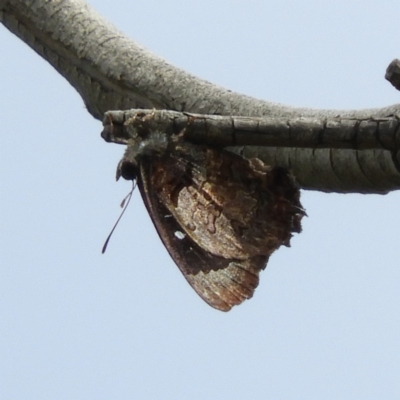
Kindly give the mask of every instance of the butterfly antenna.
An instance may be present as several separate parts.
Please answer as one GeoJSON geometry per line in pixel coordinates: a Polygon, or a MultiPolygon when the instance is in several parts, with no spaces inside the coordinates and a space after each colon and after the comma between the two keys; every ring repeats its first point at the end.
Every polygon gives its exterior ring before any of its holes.
{"type": "Polygon", "coordinates": [[[122,201],[120,205],[121,209],[122,207],[123,209],[119,217],[115,223],[103,246],[102,250],[102,254],[104,254],[107,248],[109,242],[113,233],[126,210],[132,197],[133,193],[134,190],[136,186],[135,182],[133,182],[132,188],[131,190],[125,197],[122,201]]]}

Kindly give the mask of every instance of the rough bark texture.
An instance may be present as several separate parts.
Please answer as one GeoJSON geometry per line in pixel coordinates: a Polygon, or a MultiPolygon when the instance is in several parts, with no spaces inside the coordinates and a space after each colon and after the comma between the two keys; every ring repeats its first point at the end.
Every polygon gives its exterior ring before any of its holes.
{"type": "MultiPolygon", "coordinates": [[[[397,153],[400,147],[400,139],[399,135],[400,121],[395,117],[377,119],[331,118],[320,119],[311,117],[284,118],[280,117],[245,117],[199,114],[166,110],[131,109],[124,111],[112,111],[105,113],[103,121],[105,128],[118,129],[128,137],[129,130],[133,126],[138,127],[145,119],[147,128],[156,131],[160,131],[170,134],[177,134],[184,133],[186,139],[194,143],[223,146],[252,146],[312,148],[330,149],[331,148],[356,150],[379,149],[386,149],[397,153]]],[[[107,141],[107,136],[102,137],[107,141]]]]}
{"type": "MultiPolygon", "coordinates": [[[[399,105],[384,108],[352,111],[322,110],[289,107],[244,96],[211,84],[170,65],[124,36],[96,13],[81,0],[12,0],[0,0],[0,20],[8,29],[19,37],[56,68],[81,95],[90,113],[97,119],[101,119],[107,110],[124,110],[132,108],[165,109],[195,113],[259,117],[296,118],[302,117],[324,119],[335,117],[359,120],[380,119],[399,115],[399,105]]],[[[322,148],[307,149],[294,147],[241,146],[231,149],[248,157],[258,156],[268,163],[284,167],[290,167],[303,188],[325,191],[372,193],[385,193],[399,188],[400,175],[396,153],[383,147],[365,150],[322,148]]]]}
{"type": "MultiPolygon", "coordinates": [[[[364,187],[358,191],[362,193],[378,192],[385,193],[388,181],[394,186],[400,186],[398,170],[394,167],[399,165],[399,150],[400,145],[399,128],[400,124],[397,117],[378,119],[331,118],[319,119],[315,117],[279,118],[233,117],[183,113],[171,111],[142,110],[108,111],[103,119],[104,129],[101,135],[105,140],[127,145],[132,129],[137,128],[145,118],[148,129],[169,134],[184,134],[186,139],[195,143],[209,144],[222,147],[228,147],[231,151],[239,153],[247,158],[260,158],[267,164],[291,168],[290,160],[285,158],[285,149],[297,147],[297,151],[309,151],[309,157],[313,159],[323,154],[329,158],[331,168],[326,169],[327,173],[323,174],[315,168],[310,169],[302,168],[296,178],[304,188],[308,177],[313,175],[322,180],[321,187],[328,180],[330,188],[337,187],[341,192],[348,181],[339,180],[338,176],[349,174],[349,182],[356,181],[364,187]],[[342,160],[339,156],[345,157],[351,153],[356,155],[357,166],[350,170],[345,171],[341,165],[348,165],[353,159],[342,160]],[[371,164],[369,153],[383,152],[383,149],[392,155],[391,162],[377,156],[371,164]],[[274,146],[274,158],[270,158],[271,151],[264,152],[265,148],[269,150],[274,146]],[[343,149],[340,153],[334,149],[343,149]],[[356,167],[361,165],[361,170],[356,167]],[[118,140],[112,139],[118,136],[118,140]]],[[[352,186],[348,186],[348,191],[352,191],[352,186]]]]}

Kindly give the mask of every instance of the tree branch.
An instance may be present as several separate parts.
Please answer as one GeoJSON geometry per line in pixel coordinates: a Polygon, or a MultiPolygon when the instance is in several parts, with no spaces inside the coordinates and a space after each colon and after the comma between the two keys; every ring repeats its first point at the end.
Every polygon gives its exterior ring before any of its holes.
{"type": "Polygon", "coordinates": [[[386,149],[396,154],[400,147],[400,120],[396,117],[376,119],[332,118],[321,119],[308,117],[285,118],[279,117],[257,117],[223,116],[190,113],[167,110],[157,110],[134,109],[125,111],[112,111],[105,113],[103,124],[105,128],[102,137],[107,141],[126,145],[131,135],[131,129],[137,129],[145,123],[148,131],[161,131],[171,135],[185,133],[185,139],[194,143],[225,147],[232,146],[263,146],[307,148],[362,150],[386,149]],[[118,132],[118,135],[108,136],[108,132],[118,132]]]}
{"type": "MultiPolygon", "coordinates": [[[[375,190],[384,193],[390,184],[392,189],[400,189],[400,175],[391,163],[387,164],[384,158],[376,157],[373,163],[368,157],[370,152],[385,152],[390,154],[394,165],[399,165],[399,149],[400,145],[399,122],[397,117],[381,119],[365,119],[327,118],[323,119],[298,117],[290,119],[286,118],[270,118],[217,116],[200,114],[193,114],[162,110],[109,111],[104,116],[102,137],[107,141],[127,145],[137,130],[145,126],[148,131],[160,131],[172,135],[184,134],[185,139],[195,143],[224,147],[228,147],[232,151],[243,154],[248,158],[257,157],[270,164],[269,155],[261,150],[275,148],[275,154],[280,155],[289,147],[310,150],[317,158],[323,151],[330,156],[331,170],[334,174],[343,164],[343,160],[333,158],[338,155],[332,153],[334,149],[345,149],[356,154],[357,163],[349,163],[351,168],[341,171],[342,179],[338,180],[335,175],[329,176],[330,185],[336,185],[336,191],[342,193],[353,192],[356,184],[359,192],[375,190]]],[[[291,169],[290,163],[285,163],[283,157],[278,164],[291,169]]],[[[302,175],[295,175],[303,187],[302,175]]],[[[304,169],[304,173],[311,174],[311,172],[304,169]]]]}
{"type": "MultiPolygon", "coordinates": [[[[195,77],[165,62],[123,35],[96,13],[81,0],[0,0],[0,20],[8,29],[19,37],[56,68],[80,94],[89,111],[95,118],[101,119],[105,111],[116,109],[147,108],[165,109],[204,114],[237,115],[245,117],[267,117],[290,119],[304,117],[325,120],[336,117],[343,119],[365,120],[372,119],[377,120],[399,116],[399,105],[384,108],[352,111],[320,110],[290,107],[260,100],[232,92],[195,77]]],[[[332,148],[327,149],[287,147],[280,148],[247,146],[233,149],[248,157],[256,156],[271,164],[291,168],[303,188],[326,191],[374,193],[383,193],[398,189],[399,183],[398,160],[386,148],[387,144],[383,140],[381,148],[360,151],[352,149],[332,148]]],[[[287,128],[282,124],[283,138],[287,128]]]]}

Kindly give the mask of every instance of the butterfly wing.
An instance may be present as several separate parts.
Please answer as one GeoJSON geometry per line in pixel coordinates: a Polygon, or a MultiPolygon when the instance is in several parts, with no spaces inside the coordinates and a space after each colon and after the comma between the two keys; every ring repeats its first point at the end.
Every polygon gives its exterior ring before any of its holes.
{"type": "Polygon", "coordinates": [[[159,235],[166,248],[188,282],[203,300],[216,309],[223,311],[228,311],[234,306],[240,304],[245,300],[251,298],[259,282],[259,271],[264,269],[268,260],[267,256],[262,255],[243,260],[228,259],[214,255],[200,247],[189,236],[184,234],[184,230],[163,203],[155,191],[151,182],[153,164],[149,163],[142,163],[140,173],[136,180],[144,202],[159,235]]]}
{"type": "Polygon", "coordinates": [[[268,167],[258,159],[247,160],[235,154],[185,142],[176,138],[169,142],[156,133],[148,139],[128,147],[126,152],[118,167],[117,176],[136,180],[146,207],[161,239],[173,259],[191,286],[211,306],[224,312],[252,297],[259,280],[259,272],[266,267],[270,254],[282,245],[288,246],[293,232],[301,232],[301,219],[304,213],[299,200],[299,190],[291,174],[284,169],[268,167]]]}

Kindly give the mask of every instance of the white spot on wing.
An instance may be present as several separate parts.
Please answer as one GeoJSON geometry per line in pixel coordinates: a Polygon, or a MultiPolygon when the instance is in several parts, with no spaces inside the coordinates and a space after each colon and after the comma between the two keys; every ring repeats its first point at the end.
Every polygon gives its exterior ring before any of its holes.
{"type": "Polygon", "coordinates": [[[185,238],[186,234],[180,231],[175,231],[174,234],[177,238],[181,240],[185,238]]]}

